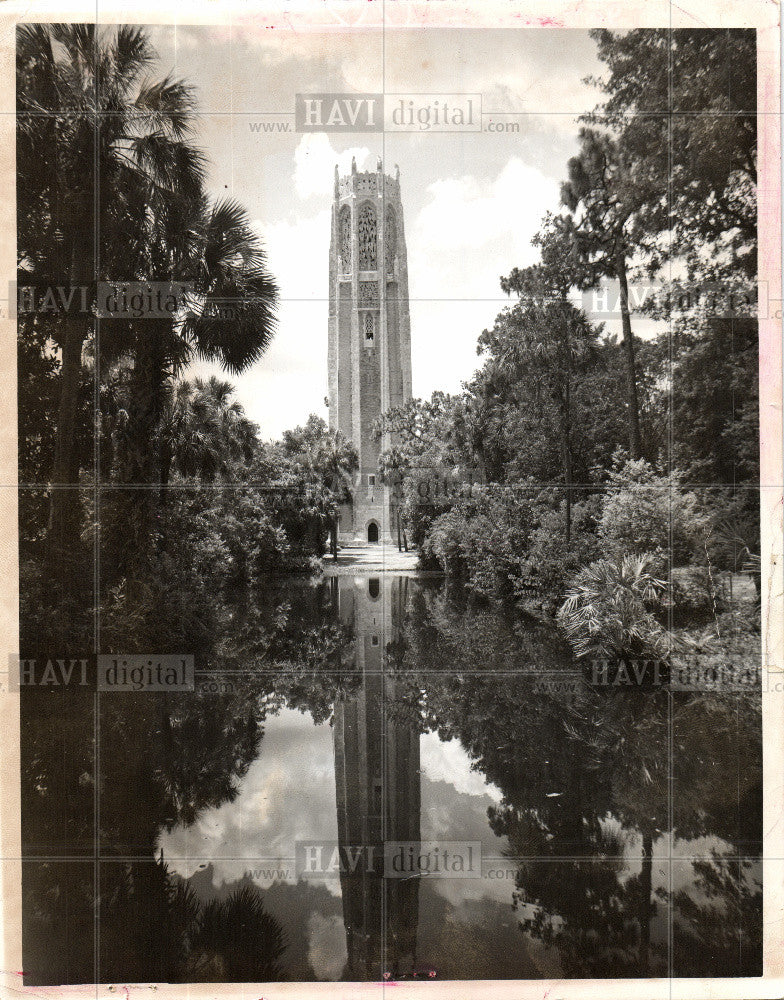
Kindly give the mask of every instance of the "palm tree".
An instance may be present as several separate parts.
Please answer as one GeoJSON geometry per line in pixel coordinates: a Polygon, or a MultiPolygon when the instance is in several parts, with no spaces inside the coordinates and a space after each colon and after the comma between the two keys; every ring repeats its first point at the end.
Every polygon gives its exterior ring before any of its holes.
{"type": "Polygon", "coordinates": [[[199,982],[244,982],[281,980],[283,973],[281,961],[287,947],[286,936],[279,922],[265,910],[262,893],[253,884],[245,884],[223,900],[214,899],[207,903],[197,919],[195,932],[191,936],[191,953],[188,960],[188,979],[199,982]]]}
{"type": "Polygon", "coordinates": [[[758,599],[761,592],[761,555],[754,550],[759,548],[759,526],[754,517],[744,516],[739,510],[728,517],[721,518],[716,525],[715,542],[719,552],[733,573],[741,572],[749,574],[753,580],[758,599]]]}
{"type": "Polygon", "coordinates": [[[349,499],[353,476],[358,467],[358,456],[355,446],[337,430],[327,429],[318,444],[312,463],[320,475],[325,486],[332,495],[335,509],[330,530],[330,548],[333,560],[337,562],[337,544],[339,521],[339,505],[349,499]]]}
{"type": "MultiPolygon", "coordinates": [[[[127,264],[138,259],[148,219],[164,220],[174,204],[199,197],[203,179],[203,156],[189,144],[194,115],[192,88],[169,77],[154,81],[148,75],[156,56],[143,29],[127,26],[104,28],[91,24],[38,24],[19,27],[17,55],[17,140],[19,208],[19,281],[88,289],[93,306],[96,280],[119,274],[124,281],[133,278],[127,264]]],[[[55,336],[61,350],[60,394],[51,488],[48,548],[56,578],[63,579],[77,546],[79,527],[78,491],[68,488],[78,482],[78,457],[74,446],[83,346],[94,324],[91,310],[67,311],[55,336]]]]}
{"type": "MultiPolygon", "coordinates": [[[[182,309],[170,319],[161,320],[151,337],[150,321],[137,323],[128,346],[135,358],[133,387],[134,451],[125,479],[130,482],[152,482],[158,475],[158,462],[148,446],[163,416],[167,388],[188,363],[197,358],[218,363],[229,372],[238,375],[259,359],[269,347],[274,331],[277,287],[266,269],[266,259],[259,237],[251,227],[244,208],[229,198],[213,204],[202,198],[180,206],[181,212],[170,214],[154,234],[148,266],[156,278],[186,282],[189,290],[182,309]]],[[[221,382],[224,395],[231,392],[231,385],[221,382]]]]}
{"type": "Polygon", "coordinates": [[[672,638],[662,627],[650,611],[661,603],[667,588],[666,583],[653,575],[655,557],[649,553],[638,556],[626,555],[616,560],[599,560],[583,568],[577,575],[558,614],[558,621],[578,656],[594,655],[604,659],[617,660],[627,665],[632,657],[662,658],[667,656],[672,647],[672,638]]]}
{"type": "Polygon", "coordinates": [[[172,466],[183,476],[198,476],[208,482],[218,475],[230,475],[232,462],[249,461],[257,439],[257,426],[245,416],[243,406],[232,398],[234,389],[230,383],[211,376],[207,381],[197,378],[192,381],[184,380],[166,388],[163,412],[157,433],[160,482],[163,493],[168,485],[172,466]]]}
{"type": "Polygon", "coordinates": [[[106,414],[118,470],[114,482],[149,483],[150,489],[112,490],[105,499],[103,528],[106,580],[124,577],[133,585],[148,580],[166,532],[164,514],[170,492],[168,487],[172,469],[187,479],[211,482],[218,478],[241,481],[247,474],[248,464],[258,445],[258,427],[246,417],[242,405],[233,398],[234,387],[230,383],[213,376],[208,379],[183,380],[173,385],[165,380],[160,387],[160,396],[139,415],[138,384],[134,385],[137,372],[130,371],[130,384],[123,387],[121,403],[114,402],[115,414],[106,414]],[[146,475],[144,479],[130,478],[130,472],[146,475]],[[140,427],[146,428],[146,440],[140,440],[140,427]]]}
{"type": "Polygon", "coordinates": [[[405,477],[410,471],[410,462],[409,458],[398,445],[393,445],[379,455],[379,470],[382,483],[387,486],[391,487],[391,496],[394,502],[397,542],[398,551],[408,551],[408,541],[402,519],[403,492],[405,477]]]}

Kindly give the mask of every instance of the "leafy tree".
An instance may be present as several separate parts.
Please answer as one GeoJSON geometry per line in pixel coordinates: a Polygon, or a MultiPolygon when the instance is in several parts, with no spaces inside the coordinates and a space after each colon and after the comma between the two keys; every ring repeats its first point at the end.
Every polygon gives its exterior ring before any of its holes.
{"type": "MultiPolygon", "coordinates": [[[[181,382],[166,392],[161,417],[148,449],[159,468],[160,492],[151,486],[140,499],[139,490],[119,488],[109,491],[102,500],[102,530],[105,587],[117,587],[124,579],[125,599],[147,604],[147,596],[168,574],[167,566],[192,544],[193,565],[202,564],[203,553],[221,551],[226,561],[224,569],[217,572],[226,587],[241,582],[254,585],[263,566],[275,565],[270,549],[279,556],[287,544],[270,522],[268,506],[245,488],[233,490],[233,504],[224,490],[191,490],[183,497],[180,484],[212,483],[216,480],[244,483],[251,478],[251,461],[259,445],[256,426],[247,419],[230,383],[213,378],[181,382]],[[194,537],[192,527],[180,521],[185,507],[203,532],[201,540],[194,537]],[[182,537],[173,542],[176,531],[183,531],[182,537]]],[[[104,433],[122,470],[113,474],[113,483],[128,467],[128,454],[137,450],[130,413],[134,399],[129,384],[134,375],[128,364],[119,388],[109,396],[110,406],[104,406],[104,433]]],[[[192,571],[186,569],[184,588],[192,571]]]]}
{"type": "Polygon", "coordinates": [[[381,416],[375,427],[376,436],[388,435],[394,440],[394,447],[400,456],[400,468],[410,468],[418,465],[425,467],[455,464],[471,455],[471,449],[465,449],[466,440],[455,428],[458,413],[462,403],[461,398],[436,390],[429,400],[413,399],[391,409],[381,416]]]}
{"type": "Polygon", "coordinates": [[[673,461],[692,482],[710,484],[759,483],[758,352],[757,322],[751,319],[714,317],[708,320],[704,329],[697,331],[687,330],[680,334],[678,349],[673,359],[672,382],[672,417],[674,428],[673,461]]]}
{"type": "Polygon", "coordinates": [[[685,260],[690,276],[718,280],[741,277],[754,281],[756,273],[757,237],[756,32],[742,29],[638,29],[623,33],[599,28],[591,33],[598,45],[598,57],[607,65],[607,74],[596,82],[606,97],[593,118],[614,127],[637,177],[651,180],[643,221],[650,234],[667,233],[662,252],[650,260],[656,270],[665,258],[685,260]]]}
{"type": "Polygon", "coordinates": [[[573,373],[595,342],[598,332],[567,299],[570,286],[580,283],[582,272],[566,227],[559,219],[549,216],[535,241],[542,247],[542,263],[521,271],[517,269],[508,277],[501,280],[503,291],[516,291],[520,297],[519,306],[498,317],[492,334],[485,331],[479,339],[479,350],[487,349],[493,358],[495,370],[500,374],[509,372],[518,379],[524,371],[530,379],[540,380],[551,396],[557,408],[561,457],[566,506],[565,528],[566,544],[570,542],[573,468],[572,425],[573,414],[572,399],[573,373]]]}
{"type": "Polygon", "coordinates": [[[386,412],[376,423],[374,432],[379,440],[386,435],[391,444],[379,455],[379,471],[383,482],[391,487],[398,522],[399,548],[401,531],[406,531],[406,549],[409,533],[415,545],[421,546],[434,518],[450,506],[449,496],[458,482],[474,479],[473,467],[482,446],[481,435],[477,435],[476,428],[470,429],[471,417],[467,401],[463,398],[436,391],[429,400],[412,399],[386,412]]]}
{"type": "Polygon", "coordinates": [[[621,317],[625,352],[626,396],[630,456],[635,460],[642,456],[637,380],[628,291],[628,273],[630,258],[644,249],[648,238],[639,216],[639,208],[660,192],[653,180],[633,165],[624,146],[607,133],[584,127],[579,132],[580,153],[568,161],[568,180],[562,184],[561,197],[572,216],[568,229],[588,274],[586,281],[590,286],[603,277],[615,278],[619,284],[621,317]]]}

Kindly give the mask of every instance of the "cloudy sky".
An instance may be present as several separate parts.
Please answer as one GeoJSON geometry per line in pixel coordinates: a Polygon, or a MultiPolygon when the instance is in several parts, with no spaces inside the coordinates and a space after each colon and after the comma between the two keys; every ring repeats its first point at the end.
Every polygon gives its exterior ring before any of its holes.
{"type": "MultiPolygon", "coordinates": [[[[187,879],[208,860],[212,865],[215,885],[240,879],[244,871],[257,865],[290,867],[297,840],[338,841],[333,732],[328,724],[315,725],[309,714],[285,708],[277,715],[267,718],[261,752],[242,781],[236,801],[202,811],[193,826],[175,826],[171,832],[161,832],[158,844],[172,868],[187,879]]],[[[458,740],[442,740],[434,733],[420,737],[421,783],[421,831],[423,840],[480,840],[487,855],[497,857],[508,844],[489,829],[487,808],[502,801],[500,791],[475,770],[458,740]]],[[[271,867],[269,878],[257,873],[255,880],[264,889],[274,880],[271,867]]],[[[327,883],[332,893],[340,894],[339,880],[327,883]]],[[[485,883],[483,893],[502,889],[485,883]]]]}
{"type": "Polygon", "coordinates": [[[346,172],[354,155],[359,169],[374,169],[379,155],[387,172],[400,168],[409,271],[414,396],[428,396],[435,389],[457,391],[477,367],[476,340],[505,303],[498,277],[536,260],[530,242],[546,210],[558,210],[558,193],[568,157],[576,153],[577,116],[597,105],[598,91],[583,79],[602,70],[587,32],[558,29],[483,30],[415,29],[359,30],[323,33],[189,27],[150,28],[163,69],[196,84],[202,116],[199,139],[210,160],[209,188],[215,196],[232,195],[246,207],[267,248],[270,268],[281,288],[277,338],[264,359],[235,381],[239,399],[268,438],[316,413],[326,418],[327,286],[330,218],[334,165],[346,172]],[[299,92],[469,93],[481,95],[485,123],[519,122],[518,132],[325,134],[294,132],[294,95],[299,92]]]}
{"type": "MultiPolygon", "coordinates": [[[[283,708],[278,715],[266,717],[261,751],[240,784],[236,801],[202,811],[194,824],[160,833],[156,851],[162,850],[170,870],[187,879],[202,871],[211,881],[198,880],[199,891],[210,897],[237,888],[247,872],[258,887],[266,890],[288,870],[285,891],[265,895],[265,906],[288,927],[296,911],[300,916],[296,925],[290,927],[289,945],[304,937],[309,961],[321,978],[340,978],[347,956],[342,907],[335,913],[329,902],[341,900],[341,881],[335,878],[307,882],[329,892],[304,895],[304,883],[298,884],[292,861],[297,840],[338,841],[333,732],[329,724],[314,725],[310,714],[283,708]],[[306,919],[294,907],[301,896],[306,919]]],[[[490,831],[487,808],[501,801],[501,793],[476,770],[458,740],[443,741],[434,733],[420,736],[421,832],[422,841],[480,841],[482,856],[499,858],[509,842],[490,831]]],[[[477,919],[476,903],[497,907],[483,931],[496,936],[510,921],[513,880],[436,878],[419,892],[420,935],[427,926],[428,909],[443,913],[444,900],[463,922],[477,919]]],[[[520,939],[516,923],[512,921],[514,943],[520,939]]]]}

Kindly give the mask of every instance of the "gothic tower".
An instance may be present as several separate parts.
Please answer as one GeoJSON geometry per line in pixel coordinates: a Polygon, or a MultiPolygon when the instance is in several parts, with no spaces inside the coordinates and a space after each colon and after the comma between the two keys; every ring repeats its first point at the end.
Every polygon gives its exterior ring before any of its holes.
{"type": "Polygon", "coordinates": [[[378,454],[391,444],[388,436],[380,441],[373,437],[373,424],[382,412],[411,399],[411,358],[407,263],[399,175],[384,175],[380,158],[375,172],[357,172],[354,159],[350,176],[340,177],[336,165],[329,265],[329,338],[328,349],[330,425],[351,440],[359,453],[359,467],[352,492],[352,503],[342,510],[339,535],[341,542],[393,541],[389,491],[378,483],[378,454]]]}

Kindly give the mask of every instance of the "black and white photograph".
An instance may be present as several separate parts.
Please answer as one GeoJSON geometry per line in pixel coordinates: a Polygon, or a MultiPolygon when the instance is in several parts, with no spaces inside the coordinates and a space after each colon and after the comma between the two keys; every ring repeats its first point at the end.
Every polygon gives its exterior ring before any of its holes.
{"type": "Polygon", "coordinates": [[[437,997],[774,997],[784,992],[780,928],[784,847],[780,837],[782,720],[780,82],[778,4],[730,4],[688,15],[635,3],[579,13],[507,3],[495,19],[477,3],[331,0],[297,5],[280,2],[206,13],[100,5],[80,18],[50,5],[21,9],[5,23],[8,217],[4,393],[6,579],[3,805],[3,995],[48,997],[188,996],[364,997],[392,991],[437,997]]]}

